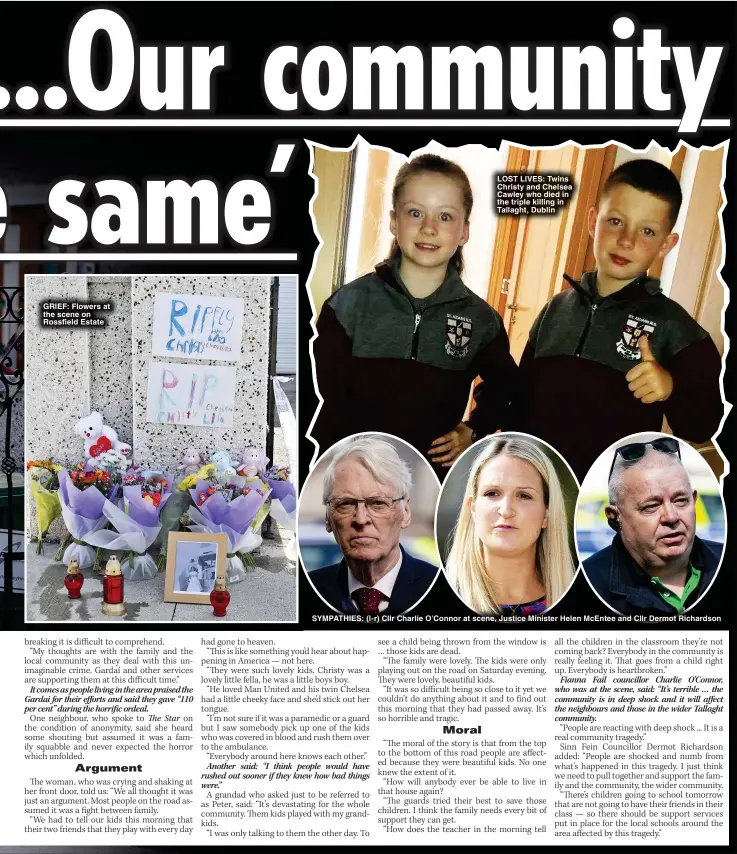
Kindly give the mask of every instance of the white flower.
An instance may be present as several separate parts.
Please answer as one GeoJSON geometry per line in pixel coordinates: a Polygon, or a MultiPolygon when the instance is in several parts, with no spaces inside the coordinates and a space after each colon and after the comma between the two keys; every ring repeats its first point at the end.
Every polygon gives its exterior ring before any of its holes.
{"type": "Polygon", "coordinates": [[[96,459],[96,463],[97,467],[108,472],[112,475],[122,476],[128,470],[128,462],[125,456],[120,452],[114,449],[110,449],[99,455],[96,459]]]}

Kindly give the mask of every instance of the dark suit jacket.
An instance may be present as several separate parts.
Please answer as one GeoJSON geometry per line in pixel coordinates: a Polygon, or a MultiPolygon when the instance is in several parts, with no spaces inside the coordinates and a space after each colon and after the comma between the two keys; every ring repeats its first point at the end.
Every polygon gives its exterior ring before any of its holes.
{"type": "MultiPolygon", "coordinates": [[[[397,577],[387,609],[381,613],[396,615],[411,609],[425,594],[438,574],[439,568],[411,556],[400,546],[402,553],[402,564],[397,577]]],[[[344,560],[337,564],[315,570],[308,575],[316,590],[332,607],[346,614],[355,614],[357,610],[348,594],[348,569],[344,560]]]]}
{"type": "MultiPolygon", "coordinates": [[[[651,576],[638,566],[626,549],[618,533],[609,546],[596,553],[583,562],[583,570],[591,586],[608,605],[623,615],[647,614],[660,615],[672,615],[677,613],[675,608],[667,603],[651,585],[651,576]]],[[[720,565],[723,544],[704,540],[695,536],[690,558],[691,563],[701,571],[699,583],[686,602],[687,608],[696,603],[710,585],[720,565]]]]}

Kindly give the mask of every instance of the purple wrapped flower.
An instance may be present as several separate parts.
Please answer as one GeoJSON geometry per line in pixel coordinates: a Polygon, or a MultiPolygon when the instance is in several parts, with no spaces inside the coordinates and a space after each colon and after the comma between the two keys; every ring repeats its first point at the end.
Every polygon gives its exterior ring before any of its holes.
{"type": "Polygon", "coordinates": [[[114,525],[115,531],[101,531],[94,535],[94,543],[109,550],[128,553],[128,559],[122,563],[124,576],[131,580],[151,579],[157,575],[156,564],[147,552],[159,534],[160,529],[159,514],[171,495],[171,477],[159,472],[143,472],[138,483],[123,486],[123,509],[108,504],[104,511],[106,517],[114,525]]]}
{"type": "Polygon", "coordinates": [[[68,471],[63,468],[59,473],[59,498],[64,522],[74,542],[66,548],[61,558],[67,566],[73,557],[77,560],[80,568],[91,567],[95,562],[96,550],[92,546],[90,538],[94,539],[93,535],[107,524],[105,509],[109,502],[115,499],[118,488],[116,484],[111,487],[110,497],[106,498],[93,484],[82,489],[74,485],[68,471]]]}
{"type": "Polygon", "coordinates": [[[103,508],[106,498],[94,485],[82,490],[74,485],[67,470],[63,468],[59,473],[59,495],[62,507],[66,507],[73,513],[88,519],[99,519],[103,514],[103,508]]]}
{"type": "Polygon", "coordinates": [[[212,484],[206,481],[198,480],[196,488],[189,491],[196,505],[203,516],[209,521],[216,525],[222,525],[237,533],[245,531],[255,519],[259,510],[268,498],[268,492],[263,493],[256,489],[250,489],[247,494],[242,494],[229,501],[225,497],[220,491],[212,491],[212,484]]]}
{"type": "Polygon", "coordinates": [[[188,509],[189,517],[195,524],[189,526],[193,532],[224,533],[228,536],[228,557],[226,573],[229,582],[239,581],[245,578],[241,560],[235,555],[249,553],[261,543],[261,536],[251,529],[261,509],[270,495],[270,491],[263,492],[254,488],[248,489],[247,494],[241,494],[230,501],[209,482],[198,479],[196,488],[189,490],[196,506],[188,509]]]}
{"type": "Polygon", "coordinates": [[[123,494],[128,513],[132,518],[140,524],[149,527],[159,524],[159,515],[172,493],[171,483],[172,479],[166,474],[161,482],[162,486],[160,492],[153,493],[146,491],[146,487],[139,484],[123,486],[123,494]]]}
{"type": "Polygon", "coordinates": [[[287,514],[291,514],[295,512],[297,507],[296,492],[294,485],[288,480],[273,480],[267,476],[264,477],[265,482],[271,487],[272,493],[272,500],[279,500],[284,510],[287,514]]]}

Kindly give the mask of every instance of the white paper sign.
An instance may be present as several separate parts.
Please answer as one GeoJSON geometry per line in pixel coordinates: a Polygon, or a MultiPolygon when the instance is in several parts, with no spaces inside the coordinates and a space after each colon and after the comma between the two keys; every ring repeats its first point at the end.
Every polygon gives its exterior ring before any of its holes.
{"type": "Polygon", "coordinates": [[[244,299],[206,295],[184,295],[160,292],[155,295],[152,344],[153,355],[183,358],[234,361],[240,361],[244,305],[244,299]]]}
{"type": "Polygon", "coordinates": [[[203,427],[229,427],[233,424],[236,384],[236,368],[232,366],[207,366],[195,364],[176,364],[151,360],[149,365],[147,407],[147,421],[168,424],[184,424],[203,427]]]}

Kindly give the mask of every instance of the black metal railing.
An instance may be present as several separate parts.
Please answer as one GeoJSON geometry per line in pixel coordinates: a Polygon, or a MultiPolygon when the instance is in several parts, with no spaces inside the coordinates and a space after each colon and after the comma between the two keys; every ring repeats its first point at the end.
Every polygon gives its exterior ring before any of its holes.
{"type": "Polygon", "coordinates": [[[23,327],[24,309],[24,293],[22,287],[0,288],[0,330],[9,330],[0,339],[0,417],[5,416],[5,427],[0,468],[4,476],[6,487],[0,503],[0,526],[7,529],[7,543],[0,543],[0,550],[3,554],[3,573],[2,626],[7,627],[22,621],[22,594],[13,590],[13,561],[24,559],[24,553],[14,548],[14,525],[19,513],[23,519],[23,491],[14,488],[13,474],[21,469],[14,455],[13,440],[22,447],[23,443],[22,436],[13,436],[13,406],[21,403],[15,401],[24,384],[23,365],[24,331],[23,327]]]}

